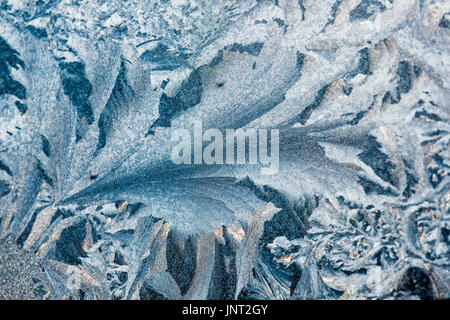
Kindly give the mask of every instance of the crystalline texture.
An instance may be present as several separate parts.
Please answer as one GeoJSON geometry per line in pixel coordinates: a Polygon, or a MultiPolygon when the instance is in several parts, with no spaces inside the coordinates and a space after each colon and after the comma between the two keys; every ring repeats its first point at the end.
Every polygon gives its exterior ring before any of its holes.
{"type": "Polygon", "coordinates": [[[88,1],[52,0],[34,1],[0,0],[0,240],[0,283],[0,297],[46,299],[450,299],[450,190],[449,186],[450,42],[448,1],[294,0],[152,1],[140,0],[88,1]],[[218,165],[175,165],[171,160],[171,134],[180,127],[191,131],[193,122],[200,119],[205,129],[272,128],[280,131],[280,170],[275,176],[262,175],[258,166],[218,165]],[[13,278],[25,263],[29,274],[18,284],[13,278]],[[23,288],[33,282],[33,291],[24,292],[23,288]]]}

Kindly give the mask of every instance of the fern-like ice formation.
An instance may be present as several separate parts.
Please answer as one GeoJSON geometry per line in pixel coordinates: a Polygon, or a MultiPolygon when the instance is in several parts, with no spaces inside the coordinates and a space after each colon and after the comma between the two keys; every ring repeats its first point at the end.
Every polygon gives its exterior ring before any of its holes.
{"type": "MultiPolygon", "coordinates": [[[[450,190],[449,186],[450,34],[450,2],[442,0],[192,0],[94,0],[0,0],[0,236],[3,240],[0,255],[19,247],[22,253],[7,255],[13,263],[31,255],[38,260],[34,298],[115,299],[437,299],[450,297],[450,190]],[[262,175],[257,165],[175,165],[170,158],[172,132],[182,127],[190,130],[195,119],[200,119],[205,129],[272,128],[280,130],[280,167],[277,175],[262,175]]],[[[0,296],[11,294],[7,285],[0,287],[0,296]]]]}

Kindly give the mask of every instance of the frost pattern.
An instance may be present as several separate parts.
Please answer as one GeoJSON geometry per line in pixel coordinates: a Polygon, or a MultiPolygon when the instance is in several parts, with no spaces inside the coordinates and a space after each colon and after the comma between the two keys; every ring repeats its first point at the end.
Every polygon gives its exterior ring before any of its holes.
{"type": "Polygon", "coordinates": [[[307,0],[183,1],[0,0],[0,237],[36,255],[46,272],[39,297],[54,299],[437,299],[450,298],[449,239],[450,226],[449,149],[449,54],[448,1],[415,0],[307,0]],[[280,172],[275,176],[263,176],[257,166],[174,165],[170,159],[172,131],[181,127],[190,130],[195,119],[202,120],[204,128],[276,128],[280,130],[280,172]]]}

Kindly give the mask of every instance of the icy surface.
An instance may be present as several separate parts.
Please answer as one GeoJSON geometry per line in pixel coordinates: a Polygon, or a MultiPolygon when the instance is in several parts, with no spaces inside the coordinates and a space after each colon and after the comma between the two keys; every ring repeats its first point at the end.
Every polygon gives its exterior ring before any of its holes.
{"type": "Polygon", "coordinates": [[[450,299],[450,190],[449,186],[450,48],[450,1],[429,0],[33,0],[0,0],[0,221],[2,288],[17,288],[6,298],[19,298],[30,280],[37,285],[27,298],[52,299],[450,299]],[[264,176],[256,166],[174,165],[170,159],[172,130],[183,127],[190,129],[197,118],[202,120],[204,128],[276,128],[280,130],[280,169],[277,175],[264,176]],[[32,270],[22,283],[14,282],[23,263],[32,270]]]}

